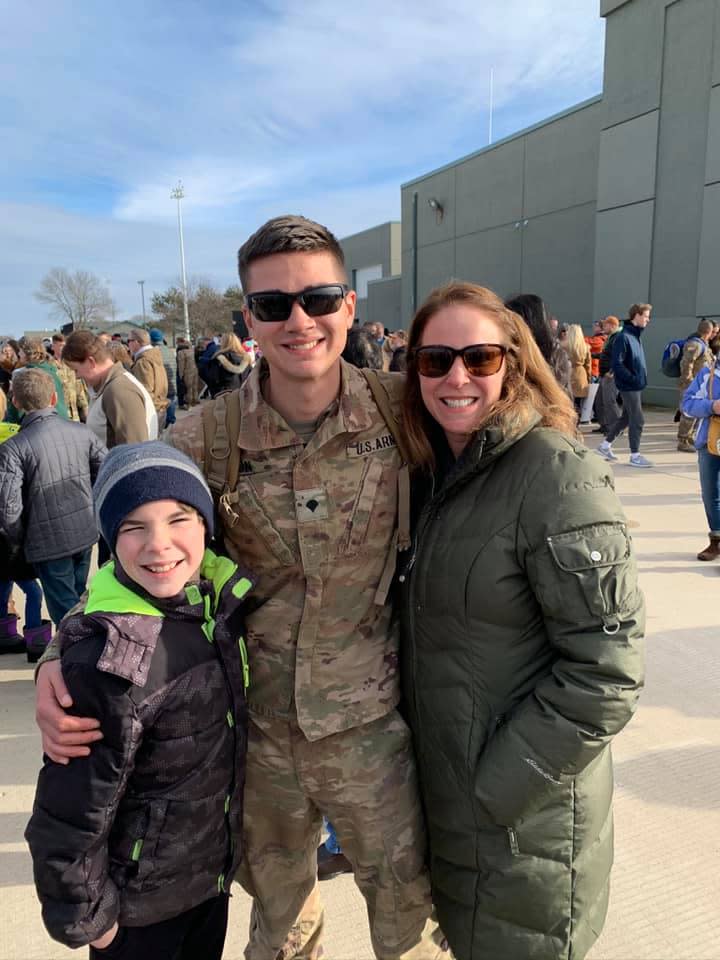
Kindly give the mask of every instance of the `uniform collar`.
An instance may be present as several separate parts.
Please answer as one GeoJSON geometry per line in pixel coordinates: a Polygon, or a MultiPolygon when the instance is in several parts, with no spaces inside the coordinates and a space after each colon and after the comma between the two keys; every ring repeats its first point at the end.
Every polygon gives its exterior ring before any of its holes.
{"type": "MultiPolygon", "coordinates": [[[[263,359],[255,365],[243,388],[248,402],[244,405],[242,422],[239,437],[239,444],[244,450],[256,451],[293,446],[301,442],[282,416],[267,403],[262,394],[263,384],[269,375],[268,363],[263,359]]],[[[340,433],[355,433],[371,428],[378,418],[378,412],[364,377],[356,368],[341,359],[341,384],[338,398],[322,418],[317,431],[311,442],[313,447],[321,445],[340,433]]]]}

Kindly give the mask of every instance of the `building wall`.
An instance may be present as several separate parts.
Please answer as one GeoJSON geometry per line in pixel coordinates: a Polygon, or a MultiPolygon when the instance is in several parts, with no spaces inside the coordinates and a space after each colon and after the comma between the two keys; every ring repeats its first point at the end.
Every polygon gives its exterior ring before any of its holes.
{"type": "Polygon", "coordinates": [[[371,282],[368,286],[367,311],[368,321],[382,323],[384,327],[392,331],[402,328],[401,317],[401,279],[399,275],[371,282]]]}
{"type": "Polygon", "coordinates": [[[401,304],[403,323],[407,325],[415,309],[434,286],[454,277],[484,284],[504,297],[523,291],[541,293],[553,312],[568,322],[589,323],[592,317],[593,278],[599,137],[603,105],[598,97],[514,137],[500,142],[402,187],[402,281],[401,304]],[[442,218],[429,204],[432,199],[443,206],[442,218]],[[413,243],[415,203],[417,207],[417,246],[413,243]]]}
{"type": "Polygon", "coordinates": [[[652,302],[654,320],[643,336],[649,369],[648,401],[675,405],[676,384],[661,375],[659,364],[665,342],[693,331],[700,316],[720,317],[720,0],[600,0],[600,14],[607,19],[603,95],[402,186],[402,235],[401,322],[404,327],[432,287],[453,277],[485,284],[504,296],[520,291],[539,293],[562,321],[589,325],[592,319],[610,313],[623,316],[632,302],[652,302]],[[431,200],[443,206],[442,218],[430,205],[431,200]]]}
{"type": "Polygon", "coordinates": [[[720,232],[720,197],[715,195],[720,177],[720,83],[718,59],[719,0],[630,0],[602,5],[607,19],[604,92],[597,201],[594,314],[624,312],[632,302],[647,301],[653,303],[653,320],[643,337],[651,381],[646,395],[649,402],[676,403],[677,386],[658,371],[663,347],[670,338],[686,335],[694,329],[699,315],[720,315],[720,278],[717,267],[720,232]]]}
{"type": "MultiPolygon", "coordinates": [[[[387,222],[344,238],[340,242],[345,256],[347,273],[351,286],[356,287],[356,279],[362,276],[362,271],[379,266],[379,276],[375,279],[386,278],[398,273],[400,268],[400,224],[396,222],[387,222]]],[[[370,307],[367,295],[361,296],[366,291],[360,290],[355,314],[362,323],[380,319],[370,315],[370,307]]]]}

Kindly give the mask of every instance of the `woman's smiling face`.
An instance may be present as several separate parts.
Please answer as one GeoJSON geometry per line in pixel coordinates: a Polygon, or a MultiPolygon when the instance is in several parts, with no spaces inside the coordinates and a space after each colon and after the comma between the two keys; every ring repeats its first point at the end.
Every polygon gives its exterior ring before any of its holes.
{"type": "MultiPolygon", "coordinates": [[[[456,458],[462,452],[470,437],[482,422],[491,406],[499,400],[506,369],[504,359],[498,372],[485,377],[475,377],[469,373],[461,357],[457,356],[447,374],[438,378],[419,376],[420,391],[426,409],[444,430],[450,447],[456,458]]],[[[504,344],[506,339],[496,321],[486,312],[476,307],[464,304],[450,304],[436,312],[426,324],[419,346],[442,345],[457,349],[476,344],[504,344]]]]}

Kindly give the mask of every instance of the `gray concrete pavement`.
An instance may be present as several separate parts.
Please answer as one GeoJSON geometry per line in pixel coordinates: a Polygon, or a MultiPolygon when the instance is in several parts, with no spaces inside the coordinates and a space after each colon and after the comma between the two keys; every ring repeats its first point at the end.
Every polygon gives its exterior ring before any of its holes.
{"type": "MultiPolygon", "coordinates": [[[[606,929],[591,955],[594,960],[720,960],[720,630],[718,626],[718,592],[720,564],[702,564],[694,556],[705,544],[706,525],[699,494],[695,456],[675,452],[674,428],[665,412],[649,413],[642,451],[657,464],[651,471],[626,466],[627,452],[615,467],[617,486],[631,522],[648,609],[647,682],[637,716],[616,742],[616,856],[610,913],[606,929]]],[[[21,834],[30,812],[40,756],[39,739],[33,723],[32,673],[21,656],[0,657],[0,879],[2,914],[0,929],[0,960],[52,960],[79,955],[55,944],[45,935],[32,885],[31,866],[21,834]]],[[[328,921],[327,960],[364,960],[372,958],[362,901],[348,876],[322,884],[328,921]]],[[[235,886],[225,960],[241,960],[250,907],[246,896],[235,886]]],[[[624,449],[622,439],[615,444],[618,454],[624,449]]]]}

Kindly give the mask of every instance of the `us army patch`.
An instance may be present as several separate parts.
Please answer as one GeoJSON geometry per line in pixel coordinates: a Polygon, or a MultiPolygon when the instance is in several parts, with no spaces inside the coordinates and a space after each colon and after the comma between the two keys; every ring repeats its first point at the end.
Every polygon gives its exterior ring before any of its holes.
{"type": "Polygon", "coordinates": [[[396,442],[391,433],[367,440],[363,440],[346,447],[346,453],[348,457],[364,457],[385,449],[396,448],[396,442]]]}
{"type": "Polygon", "coordinates": [[[304,523],[319,520],[327,519],[328,515],[327,495],[324,488],[315,488],[301,491],[295,490],[295,497],[296,517],[298,523],[304,523]]]}

